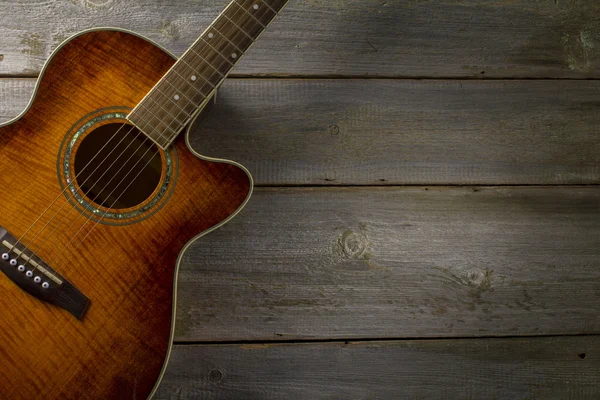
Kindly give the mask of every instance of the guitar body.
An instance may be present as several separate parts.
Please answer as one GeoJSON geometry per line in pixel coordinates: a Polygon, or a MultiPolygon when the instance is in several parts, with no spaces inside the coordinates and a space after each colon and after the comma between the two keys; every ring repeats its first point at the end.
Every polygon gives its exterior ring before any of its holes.
{"type": "Polygon", "coordinates": [[[96,129],[110,123],[123,123],[125,113],[136,106],[175,62],[170,54],[141,37],[120,30],[97,30],[84,32],[61,45],[46,65],[28,109],[18,118],[0,128],[0,225],[17,238],[25,234],[23,243],[90,300],[89,308],[81,320],[64,309],[40,300],[24,291],[4,275],[0,275],[0,399],[147,399],[156,389],[169,357],[173,332],[178,268],[181,254],[194,238],[221,225],[237,213],[246,203],[252,190],[252,180],[247,170],[233,162],[203,158],[187,146],[187,132],[180,135],[169,149],[157,153],[158,182],[151,182],[150,189],[137,188],[131,202],[114,211],[106,200],[102,203],[87,197],[82,189],[74,189],[75,200],[65,185],[75,174],[76,154],[83,140],[96,129]],[[102,213],[111,212],[112,219],[94,220],[94,207],[102,213]],[[50,205],[49,210],[29,233],[29,228],[50,205]],[[47,223],[40,237],[33,237],[47,223]]]}

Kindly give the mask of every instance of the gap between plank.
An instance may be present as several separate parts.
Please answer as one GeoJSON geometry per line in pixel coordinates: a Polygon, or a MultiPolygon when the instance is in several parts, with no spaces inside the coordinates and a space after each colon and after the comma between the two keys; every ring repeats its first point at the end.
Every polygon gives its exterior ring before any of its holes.
{"type": "Polygon", "coordinates": [[[451,337],[416,337],[396,338],[392,337],[386,338],[351,338],[345,339],[341,338],[331,339],[308,339],[286,340],[243,340],[221,341],[174,341],[173,344],[179,346],[206,345],[252,345],[271,344],[275,345],[280,344],[313,344],[328,343],[339,344],[362,343],[395,342],[418,341],[429,341],[454,340],[458,341],[475,340],[492,340],[496,339],[500,340],[511,339],[538,339],[558,338],[581,337],[600,337],[600,333],[596,334],[568,334],[558,335],[554,334],[544,335],[513,335],[503,336],[451,337]]]}
{"type": "Polygon", "coordinates": [[[336,185],[330,182],[322,184],[255,184],[254,188],[346,188],[344,187],[353,188],[430,188],[470,188],[475,187],[479,188],[516,187],[514,188],[525,187],[556,188],[595,188],[600,187],[600,183],[580,184],[548,184],[542,183],[538,184],[534,183],[528,184],[502,184],[486,183],[464,184],[451,184],[447,183],[441,184],[358,184],[342,184],[336,185]]]}
{"type": "MultiPolygon", "coordinates": [[[[541,81],[545,80],[556,81],[599,81],[600,77],[580,78],[550,77],[529,77],[525,76],[503,77],[486,77],[478,75],[470,76],[418,76],[420,75],[410,76],[378,75],[377,76],[361,75],[322,75],[317,74],[313,75],[277,74],[231,74],[226,79],[268,79],[313,80],[410,80],[443,81],[441,80],[451,81],[455,80],[460,81],[499,81],[503,80],[512,81],[522,80],[527,81],[541,81]]],[[[37,79],[40,74],[4,74],[0,73],[0,79],[37,79]]]]}

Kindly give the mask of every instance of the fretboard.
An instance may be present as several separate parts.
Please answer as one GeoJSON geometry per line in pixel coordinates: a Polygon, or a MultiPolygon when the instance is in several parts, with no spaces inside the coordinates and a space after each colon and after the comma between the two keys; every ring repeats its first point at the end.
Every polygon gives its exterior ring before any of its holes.
{"type": "Polygon", "coordinates": [[[163,77],[157,84],[131,112],[126,118],[163,149],[167,148],[182,130],[213,95],[232,69],[286,4],[289,0],[234,0],[225,9],[163,77]]]}

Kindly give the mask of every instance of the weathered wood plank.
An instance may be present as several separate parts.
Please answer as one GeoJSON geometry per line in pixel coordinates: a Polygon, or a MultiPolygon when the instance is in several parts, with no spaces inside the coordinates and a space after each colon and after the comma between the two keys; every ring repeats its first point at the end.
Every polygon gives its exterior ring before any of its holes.
{"type": "Polygon", "coordinates": [[[600,306],[600,187],[550,188],[546,187],[458,188],[264,188],[258,191],[246,210],[226,226],[196,242],[188,251],[181,271],[176,334],[176,341],[291,340],[302,339],[448,337],[599,333],[600,327],[597,312],[600,306]]]}
{"type": "Polygon", "coordinates": [[[236,345],[176,346],[164,380],[157,395],[157,399],[406,399],[574,399],[598,399],[600,395],[598,380],[600,373],[600,339],[596,337],[564,337],[560,338],[542,338],[409,341],[368,343],[347,343],[266,345],[236,345]]]}
{"type": "Polygon", "coordinates": [[[15,117],[23,111],[27,105],[31,97],[36,81],[33,79],[0,79],[0,123],[5,122],[15,117]]]}
{"type": "MultiPolygon", "coordinates": [[[[426,0],[393,0],[384,2],[376,0],[292,0],[284,12],[235,71],[239,74],[267,74],[383,76],[420,77],[556,77],[587,78],[600,76],[600,33],[598,19],[600,4],[595,0],[565,1],[496,0],[483,2],[446,0],[433,2],[426,0]]],[[[0,74],[37,74],[52,50],[65,38],[78,31],[97,26],[115,26],[136,31],[160,43],[180,55],[228,2],[224,0],[182,0],[175,2],[149,1],[83,0],[57,1],[36,0],[25,2],[2,0],[0,19],[0,74]]]]}
{"type": "MultiPolygon", "coordinates": [[[[469,81],[356,80],[230,79],[219,93],[217,105],[194,133],[192,141],[197,150],[205,154],[239,161],[250,169],[259,185],[350,185],[441,184],[584,184],[600,182],[600,101],[600,83],[581,81],[469,81]]],[[[5,118],[15,116],[27,103],[34,80],[0,79],[0,117],[5,118]]]]}

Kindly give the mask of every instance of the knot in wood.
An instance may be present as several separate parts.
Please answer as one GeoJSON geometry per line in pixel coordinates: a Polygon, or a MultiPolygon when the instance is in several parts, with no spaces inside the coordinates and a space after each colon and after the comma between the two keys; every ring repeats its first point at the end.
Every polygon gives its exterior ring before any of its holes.
{"type": "Polygon", "coordinates": [[[360,258],[364,254],[367,247],[367,240],[365,236],[361,234],[358,234],[350,230],[344,232],[340,240],[340,244],[343,252],[347,257],[352,258],[360,258]]]}
{"type": "Polygon", "coordinates": [[[483,282],[484,284],[485,276],[481,271],[476,270],[471,270],[466,272],[466,278],[469,284],[473,286],[480,286],[483,282]]]}
{"type": "Polygon", "coordinates": [[[330,125],[328,129],[329,133],[332,135],[338,135],[340,132],[340,130],[338,126],[336,125],[330,125]]]}
{"type": "Polygon", "coordinates": [[[463,282],[467,284],[470,288],[471,294],[475,297],[479,297],[485,292],[491,288],[492,284],[492,271],[487,269],[485,270],[471,270],[467,271],[464,275],[463,282]]]}
{"type": "Polygon", "coordinates": [[[209,381],[213,383],[217,383],[221,381],[223,377],[223,373],[219,370],[217,369],[213,369],[215,370],[211,370],[208,374],[208,377],[209,381]]]}
{"type": "Polygon", "coordinates": [[[83,6],[87,8],[96,9],[110,8],[114,3],[114,0],[79,0],[75,2],[75,3],[83,6]]]}

